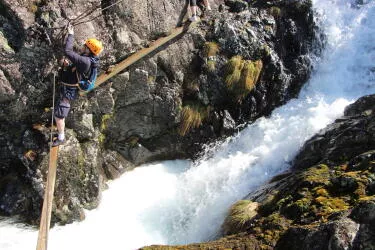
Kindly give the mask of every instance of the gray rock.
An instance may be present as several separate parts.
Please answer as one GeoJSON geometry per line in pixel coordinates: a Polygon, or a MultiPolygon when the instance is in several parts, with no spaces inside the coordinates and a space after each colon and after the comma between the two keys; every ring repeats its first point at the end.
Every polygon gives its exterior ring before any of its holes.
{"type": "Polygon", "coordinates": [[[137,103],[141,103],[146,101],[150,99],[150,86],[148,80],[148,72],[140,69],[136,69],[136,70],[130,73],[129,85],[128,83],[126,86],[124,96],[124,100],[122,101],[124,105],[129,105],[137,103]]]}
{"type": "Polygon", "coordinates": [[[118,152],[109,150],[103,153],[103,163],[102,167],[104,171],[107,178],[110,179],[114,179],[118,178],[121,174],[134,168],[136,166],[131,163],[123,158],[118,152]]]}
{"type": "Polygon", "coordinates": [[[247,9],[248,7],[248,3],[244,1],[240,0],[225,0],[225,4],[230,7],[230,11],[233,12],[241,12],[247,9]]]}
{"type": "Polygon", "coordinates": [[[7,101],[15,97],[15,91],[12,87],[8,80],[5,76],[2,70],[0,68],[0,103],[7,101]]]}
{"type": "MultiPolygon", "coordinates": [[[[350,169],[360,169],[362,161],[363,166],[367,167],[369,161],[374,157],[374,153],[366,152],[373,149],[375,145],[375,140],[373,128],[375,126],[374,119],[374,114],[368,115],[359,115],[347,116],[338,120],[307,141],[295,159],[294,167],[299,168],[310,166],[319,162],[326,162],[328,158],[332,162],[339,163],[346,159],[350,159],[356,156],[349,164],[350,169]],[[363,154],[362,156],[357,156],[363,154]]],[[[362,99],[348,107],[347,110],[365,111],[372,107],[371,102],[367,102],[369,106],[363,104],[362,99]]],[[[375,95],[367,97],[365,99],[374,99],[375,95]]]]}
{"type": "Polygon", "coordinates": [[[84,140],[93,139],[95,136],[95,129],[93,123],[93,116],[92,114],[88,114],[83,111],[74,111],[76,112],[71,112],[67,119],[66,120],[66,126],[72,128],[76,132],[77,136],[77,137],[80,141],[84,140]]]}

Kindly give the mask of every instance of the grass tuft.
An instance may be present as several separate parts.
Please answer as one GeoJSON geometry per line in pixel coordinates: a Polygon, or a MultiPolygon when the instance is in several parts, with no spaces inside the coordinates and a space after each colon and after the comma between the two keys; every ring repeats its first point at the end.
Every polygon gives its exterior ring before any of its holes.
{"type": "Polygon", "coordinates": [[[203,121],[208,117],[209,111],[209,107],[206,107],[198,105],[187,105],[182,108],[181,113],[180,126],[178,130],[179,134],[182,136],[186,135],[191,129],[200,127],[203,121]]]}
{"type": "Polygon", "coordinates": [[[269,10],[269,14],[271,15],[276,19],[280,17],[281,15],[281,9],[278,7],[273,6],[273,8],[272,6],[269,10]]]}
{"type": "Polygon", "coordinates": [[[257,215],[257,211],[259,204],[255,202],[253,202],[249,200],[240,200],[231,206],[230,211],[229,209],[229,214],[225,220],[223,227],[225,234],[229,234],[238,232],[242,230],[246,225],[249,221],[250,221],[257,215]]]}
{"type": "Polygon", "coordinates": [[[213,42],[206,42],[204,45],[203,52],[205,57],[215,57],[219,51],[219,47],[217,43],[213,42]]]}
{"type": "Polygon", "coordinates": [[[237,100],[240,101],[248,94],[253,90],[259,78],[261,71],[263,67],[263,64],[261,60],[254,61],[248,60],[243,60],[241,56],[233,56],[228,62],[226,68],[226,73],[225,82],[227,86],[234,94],[237,100]]]}

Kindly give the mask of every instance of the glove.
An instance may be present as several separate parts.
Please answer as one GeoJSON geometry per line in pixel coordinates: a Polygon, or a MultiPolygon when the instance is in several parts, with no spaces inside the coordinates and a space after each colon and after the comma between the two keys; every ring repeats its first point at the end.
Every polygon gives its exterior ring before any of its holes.
{"type": "Polygon", "coordinates": [[[73,26],[69,24],[67,30],[68,30],[68,34],[74,35],[74,27],[73,26]]]}

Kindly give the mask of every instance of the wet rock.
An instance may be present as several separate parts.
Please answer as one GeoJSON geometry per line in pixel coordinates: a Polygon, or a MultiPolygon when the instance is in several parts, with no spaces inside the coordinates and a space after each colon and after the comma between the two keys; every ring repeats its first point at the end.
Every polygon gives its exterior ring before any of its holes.
{"type": "MultiPolygon", "coordinates": [[[[65,144],[59,148],[59,153],[56,183],[55,186],[55,196],[54,200],[56,207],[53,213],[53,223],[58,222],[62,224],[71,223],[75,220],[82,220],[84,217],[84,208],[91,209],[97,206],[101,195],[99,171],[97,167],[97,161],[98,149],[97,145],[89,143],[81,144],[78,141],[75,135],[71,130],[67,130],[66,136],[67,140],[65,144]]],[[[42,172],[44,181],[46,177],[46,172],[48,168],[49,157],[47,155],[43,160],[40,167],[40,171],[42,172]]]]}
{"type": "Polygon", "coordinates": [[[353,242],[358,231],[359,225],[349,219],[342,219],[342,220],[333,222],[328,224],[322,225],[317,228],[310,229],[306,228],[291,228],[282,236],[280,240],[275,247],[275,249],[288,249],[295,250],[303,248],[304,249],[349,249],[353,246],[353,242]]]}
{"type": "Polygon", "coordinates": [[[132,170],[135,166],[131,163],[123,158],[118,152],[114,151],[107,151],[104,153],[103,160],[103,164],[102,168],[103,168],[107,178],[110,179],[114,179],[118,178],[121,174],[128,170],[132,170]]]}
{"type": "Polygon", "coordinates": [[[332,183],[339,192],[351,192],[355,191],[358,187],[358,184],[355,178],[348,176],[342,176],[331,179],[331,181],[332,183]]]}
{"type": "Polygon", "coordinates": [[[222,127],[224,131],[224,132],[231,131],[235,128],[236,123],[235,122],[228,111],[226,110],[224,110],[222,115],[223,117],[222,119],[223,123],[222,127]]]}
{"type": "Polygon", "coordinates": [[[367,191],[369,195],[375,195],[375,181],[374,181],[370,183],[367,188],[367,191]]]}
{"type": "Polygon", "coordinates": [[[350,215],[351,218],[356,221],[362,224],[363,223],[364,224],[373,223],[375,220],[375,202],[373,201],[364,201],[357,205],[353,210],[350,215]]]}
{"type": "Polygon", "coordinates": [[[0,214],[8,216],[13,216],[22,214],[27,213],[27,206],[30,201],[30,195],[28,190],[30,187],[21,180],[15,176],[11,174],[0,177],[0,214]]]}
{"type": "MultiPolygon", "coordinates": [[[[374,114],[362,116],[362,115],[345,116],[344,118],[338,120],[314,136],[305,144],[296,158],[294,166],[297,168],[302,168],[320,162],[324,162],[328,161],[338,163],[354,157],[372,149],[375,145],[374,129],[374,114]]],[[[373,100],[375,96],[373,95],[365,98],[366,102],[361,99],[347,108],[349,115],[351,110],[355,110],[360,113],[372,108],[372,102],[369,100],[373,100]]],[[[363,162],[364,166],[367,167],[368,163],[372,158],[373,154],[369,152],[352,160],[349,164],[350,169],[362,168],[360,162],[363,162]]]]}
{"type": "MultiPolygon", "coordinates": [[[[348,165],[348,169],[353,171],[367,169],[372,165],[372,163],[375,159],[375,151],[372,150],[364,153],[356,157],[349,161],[348,165]]],[[[372,171],[374,171],[374,168],[372,168],[372,171]]]]}
{"type": "Polygon", "coordinates": [[[347,116],[367,115],[373,115],[372,113],[374,112],[375,108],[375,99],[373,95],[369,95],[359,98],[356,102],[356,103],[345,108],[344,115],[347,116]]]}

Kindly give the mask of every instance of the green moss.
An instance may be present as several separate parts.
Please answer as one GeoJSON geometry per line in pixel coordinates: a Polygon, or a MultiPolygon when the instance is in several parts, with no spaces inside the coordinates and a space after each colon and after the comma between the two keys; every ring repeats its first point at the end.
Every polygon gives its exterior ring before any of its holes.
{"type": "Polygon", "coordinates": [[[147,83],[154,83],[156,78],[157,77],[153,76],[149,75],[147,81],[147,83]]]}
{"type": "Polygon", "coordinates": [[[128,138],[127,141],[127,142],[130,146],[131,147],[136,147],[134,146],[138,145],[139,137],[135,136],[132,136],[128,138]]]}
{"type": "Polygon", "coordinates": [[[276,204],[276,208],[280,208],[281,207],[286,206],[286,204],[291,203],[289,202],[293,200],[293,197],[290,195],[286,196],[286,197],[279,200],[276,204]]]}
{"type": "Polygon", "coordinates": [[[108,126],[108,123],[113,116],[113,114],[104,114],[102,117],[100,129],[101,133],[102,132],[106,130],[108,126]]]}
{"type": "Polygon", "coordinates": [[[259,222],[260,227],[262,231],[262,233],[261,234],[257,234],[256,236],[261,239],[268,245],[275,245],[277,241],[278,241],[280,237],[289,227],[291,223],[291,221],[282,216],[278,213],[274,213],[262,219],[259,222]]]}
{"type": "Polygon", "coordinates": [[[105,142],[106,138],[105,134],[101,133],[100,133],[98,137],[98,141],[100,145],[103,145],[105,142]]]}
{"type": "Polygon", "coordinates": [[[364,196],[360,197],[358,201],[360,202],[365,201],[375,201],[375,195],[371,195],[373,196],[364,196]]]}
{"type": "Polygon", "coordinates": [[[360,199],[362,197],[366,196],[366,185],[360,182],[358,184],[358,188],[355,190],[353,194],[354,194],[354,198],[356,199],[360,199]]]}
{"type": "Polygon", "coordinates": [[[292,217],[294,217],[302,215],[304,213],[308,212],[310,208],[311,200],[312,199],[307,198],[303,198],[296,201],[291,204],[290,204],[288,208],[294,213],[292,217]]]}
{"type": "Polygon", "coordinates": [[[349,209],[349,206],[343,199],[335,197],[331,198],[322,196],[318,196],[320,197],[315,198],[315,202],[318,204],[317,209],[317,214],[318,216],[327,217],[333,213],[339,212],[342,211],[349,209]]]}
{"type": "Polygon", "coordinates": [[[312,190],[314,191],[316,196],[319,196],[328,197],[329,195],[328,191],[324,188],[322,187],[317,187],[312,190]]]}
{"type": "Polygon", "coordinates": [[[313,185],[317,185],[322,184],[326,185],[330,184],[330,174],[329,169],[327,165],[321,164],[322,165],[315,166],[310,168],[303,173],[303,179],[309,183],[313,185]]]}
{"type": "Polygon", "coordinates": [[[283,200],[282,202],[278,196],[278,192],[276,191],[275,191],[272,193],[267,195],[265,199],[262,203],[258,210],[259,213],[263,216],[267,216],[277,210],[278,210],[282,203],[286,202],[290,199],[292,199],[292,197],[290,196],[286,196],[288,197],[284,198],[284,202],[283,200]]]}

